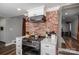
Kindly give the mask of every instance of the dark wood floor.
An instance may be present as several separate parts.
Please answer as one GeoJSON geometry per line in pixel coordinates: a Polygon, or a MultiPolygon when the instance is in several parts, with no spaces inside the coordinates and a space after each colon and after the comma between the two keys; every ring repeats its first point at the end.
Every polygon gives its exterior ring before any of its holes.
{"type": "MultiPolygon", "coordinates": [[[[5,44],[0,43],[0,55],[16,55],[16,45],[14,44],[7,46],[3,45],[5,44]]],[[[67,48],[73,50],[79,51],[79,43],[74,39],[70,37],[64,36],[66,37],[63,37],[65,41],[65,45],[64,43],[65,47],[63,48],[67,48]]],[[[67,52],[62,52],[64,51],[60,52],[61,54],[70,55],[75,55],[67,52]]]]}
{"type": "Polygon", "coordinates": [[[0,55],[16,55],[16,48],[15,44],[11,44],[13,45],[5,46],[1,46],[0,49],[0,55]]]}
{"type": "Polygon", "coordinates": [[[72,50],[74,50],[79,51],[79,44],[76,39],[72,38],[73,37],[64,36],[63,39],[64,37],[65,45],[67,47],[64,47],[72,50]]]}

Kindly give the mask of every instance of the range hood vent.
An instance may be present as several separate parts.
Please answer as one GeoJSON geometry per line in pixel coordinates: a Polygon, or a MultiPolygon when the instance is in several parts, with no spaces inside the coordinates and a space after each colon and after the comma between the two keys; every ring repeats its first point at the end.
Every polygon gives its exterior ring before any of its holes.
{"type": "Polygon", "coordinates": [[[41,7],[37,7],[32,9],[27,10],[28,12],[29,21],[32,22],[45,22],[46,21],[45,17],[46,19],[45,14],[46,16],[45,12],[46,14],[45,10],[45,6],[39,6],[41,7]]]}
{"type": "Polygon", "coordinates": [[[43,15],[37,15],[39,16],[34,16],[30,17],[29,21],[32,22],[36,23],[37,22],[45,22],[46,20],[45,16],[43,15]]]}

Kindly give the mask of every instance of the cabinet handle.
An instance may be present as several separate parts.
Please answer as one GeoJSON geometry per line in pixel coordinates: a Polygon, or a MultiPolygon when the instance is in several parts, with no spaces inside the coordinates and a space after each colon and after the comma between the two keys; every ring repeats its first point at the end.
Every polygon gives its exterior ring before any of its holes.
{"type": "Polygon", "coordinates": [[[48,47],[50,46],[45,46],[48,47]]]}
{"type": "Polygon", "coordinates": [[[44,53],[47,55],[49,55],[49,53],[44,53]]]}

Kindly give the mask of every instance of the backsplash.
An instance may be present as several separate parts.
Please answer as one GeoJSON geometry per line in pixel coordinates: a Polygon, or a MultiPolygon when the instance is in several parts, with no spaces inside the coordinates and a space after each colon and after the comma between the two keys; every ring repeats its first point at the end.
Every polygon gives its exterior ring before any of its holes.
{"type": "MultiPolygon", "coordinates": [[[[26,21],[26,32],[29,32],[30,34],[34,33],[41,36],[44,36],[46,32],[47,31],[51,32],[52,31],[57,32],[58,30],[58,11],[56,10],[52,11],[50,11],[46,12],[46,22],[42,23],[33,23],[26,21]]],[[[26,19],[27,19],[27,18],[26,17],[26,19]]]]}

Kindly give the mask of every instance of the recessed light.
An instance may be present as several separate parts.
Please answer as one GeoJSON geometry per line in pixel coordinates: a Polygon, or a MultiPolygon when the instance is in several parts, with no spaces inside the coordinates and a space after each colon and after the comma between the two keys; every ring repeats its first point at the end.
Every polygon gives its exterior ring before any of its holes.
{"type": "Polygon", "coordinates": [[[68,15],[68,13],[65,13],[65,15],[68,15]]]}
{"type": "Polygon", "coordinates": [[[21,8],[17,8],[18,11],[21,11],[21,8]]]}

